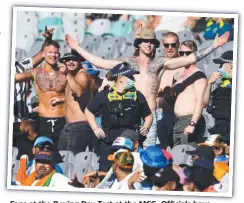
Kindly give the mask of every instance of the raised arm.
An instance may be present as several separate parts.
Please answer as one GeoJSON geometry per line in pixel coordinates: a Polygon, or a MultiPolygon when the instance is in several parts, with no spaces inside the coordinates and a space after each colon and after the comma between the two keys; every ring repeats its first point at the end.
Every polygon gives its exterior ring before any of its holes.
{"type": "Polygon", "coordinates": [[[21,82],[33,79],[33,77],[32,70],[28,70],[23,73],[16,73],[15,76],[15,82],[21,82]]]}
{"type": "Polygon", "coordinates": [[[84,58],[88,61],[95,65],[95,66],[100,68],[109,70],[111,69],[118,64],[122,62],[118,60],[108,60],[102,59],[102,58],[88,52],[79,45],[79,39],[77,38],[76,40],[72,38],[72,37],[67,34],[65,35],[65,39],[68,45],[71,49],[75,50],[84,58]]]}
{"type": "Polygon", "coordinates": [[[189,55],[190,56],[186,56],[170,59],[165,59],[164,66],[165,69],[175,69],[196,63],[198,61],[199,61],[207,56],[219,47],[223,46],[228,40],[229,36],[229,32],[225,32],[221,37],[217,37],[219,36],[217,35],[213,43],[208,47],[202,50],[196,51],[189,55]]]}

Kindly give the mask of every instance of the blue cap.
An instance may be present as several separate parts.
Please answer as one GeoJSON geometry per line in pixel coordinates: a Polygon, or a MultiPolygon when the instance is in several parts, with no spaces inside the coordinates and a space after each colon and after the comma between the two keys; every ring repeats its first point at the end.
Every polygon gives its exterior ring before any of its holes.
{"type": "Polygon", "coordinates": [[[135,74],[139,74],[139,71],[134,70],[127,62],[122,62],[124,63],[121,63],[117,65],[111,70],[111,74],[114,79],[114,77],[123,76],[121,75],[126,76],[133,76],[135,74]]]}
{"type": "Polygon", "coordinates": [[[87,69],[86,70],[90,76],[98,76],[100,72],[100,70],[98,70],[94,69],[92,63],[88,62],[90,61],[84,61],[86,62],[82,62],[81,65],[86,64],[87,65],[87,69]]]}
{"type": "Polygon", "coordinates": [[[194,167],[198,167],[208,169],[209,171],[213,171],[214,169],[214,167],[213,162],[212,162],[206,159],[200,158],[198,159],[196,159],[193,164],[194,167]]]}
{"type": "Polygon", "coordinates": [[[46,142],[49,142],[52,146],[53,144],[53,143],[52,139],[49,138],[45,136],[40,136],[42,137],[38,137],[34,143],[34,147],[39,146],[46,142]]]}
{"type": "Polygon", "coordinates": [[[159,147],[153,146],[148,146],[146,149],[141,151],[140,153],[140,157],[143,163],[144,164],[150,167],[155,168],[164,168],[169,165],[169,161],[164,155],[162,151],[159,147]]]}

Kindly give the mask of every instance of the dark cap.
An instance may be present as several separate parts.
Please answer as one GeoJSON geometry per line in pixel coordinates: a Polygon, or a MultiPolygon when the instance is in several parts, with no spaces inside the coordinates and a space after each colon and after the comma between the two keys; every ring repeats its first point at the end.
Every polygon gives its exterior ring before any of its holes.
{"type": "Polygon", "coordinates": [[[200,159],[196,159],[193,163],[193,166],[198,167],[205,168],[205,169],[213,172],[214,171],[214,167],[213,162],[205,159],[199,158],[200,159]]]}
{"type": "Polygon", "coordinates": [[[137,71],[130,67],[130,65],[126,62],[122,62],[124,63],[121,63],[117,65],[110,71],[111,73],[112,78],[118,77],[119,76],[133,76],[135,74],[139,74],[139,71],[137,71]]]}
{"type": "Polygon", "coordinates": [[[121,135],[121,137],[127,138],[131,140],[132,141],[139,141],[140,138],[139,133],[133,130],[127,129],[129,130],[125,130],[121,135]]]}
{"type": "Polygon", "coordinates": [[[208,160],[212,162],[214,160],[215,156],[215,154],[213,150],[210,146],[206,146],[202,145],[204,146],[198,146],[195,150],[191,151],[186,151],[185,153],[192,156],[199,156],[201,158],[208,160]]]}
{"type": "Polygon", "coordinates": [[[153,185],[158,187],[162,187],[168,183],[170,181],[176,181],[174,182],[179,183],[180,178],[179,177],[177,173],[169,166],[168,167],[160,169],[160,170],[153,176],[149,178],[153,181],[153,185]]]}
{"type": "Polygon", "coordinates": [[[214,59],[213,60],[214,63],[219,64],[229,63],[233,63],[233,51],[227,51],[223,53],[220,58],[214,59]]]}
{"type": "Polygon", "coordinates": [[[38,152],[35,156],[35,161],[38,162],[43,162],[41,163],[45,162],[49,163],[53,163],[53,153],[50,151],[42,151],[38,152]]]}
{"type": "Polygon", "coordinates": [[[222,142],[223,142],[229,145],[230,143],[230,135],[226,135],[224,136],[220,136],[219,141],[222,142]]]}
{"type": "Polygon", "coordinates": [[[63,63],[64,59],[65,61],[74,60],[79,60],[84,61],[84,59],[79,53],[74,50],[71,50],[71,52],[63,54],[65,55],[58,60],[60,61],[58,62],[63,63]]]}

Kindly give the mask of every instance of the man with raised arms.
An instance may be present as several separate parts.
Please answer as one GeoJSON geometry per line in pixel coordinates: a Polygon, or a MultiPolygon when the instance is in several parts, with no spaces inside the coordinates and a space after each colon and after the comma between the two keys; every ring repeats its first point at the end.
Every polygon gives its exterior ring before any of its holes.
{"type": "MultiPolygon", "coordinates": [[[[120,59],[118,60],[106,60],[92,54],[88,52],[84,49],[80,47],[78,38],[74,39],[67,34],[66,34],[65,38],[67,43],[71,48],[75,50],[87,60],[94,64],[95,66],[100,67],[106,69],[111,69],[122,61],[128,62],[132,68],[140,72],[141,73],[134,77],[136,81],[135,86],[138,90],[142,92],[147,100],[147,101],[152,112],[155,114],[156,108],[156,99],[162,75],[166,69],[175,69],[189,65],[197,62],[202,59],[227,42],[229,34],[229,32],[227,32],[220,37],[216,36],[214,42],[208,47],[203,50],[201,50],[194,52],[188,56],[179,57],[170,59],[165,57],[161,57],[155,58],[155,50],[159,47],[160,43],[156,38],[154,31],[150,29],[143,29],[138,35],[134,42],[134,47],[138,50],[134,56],[120,59]]],[[[155,145],[157,137],[156,117],[155,115],[154,121],[147,136],[147,138],[144,143],[144,146],[155,145]]]]}

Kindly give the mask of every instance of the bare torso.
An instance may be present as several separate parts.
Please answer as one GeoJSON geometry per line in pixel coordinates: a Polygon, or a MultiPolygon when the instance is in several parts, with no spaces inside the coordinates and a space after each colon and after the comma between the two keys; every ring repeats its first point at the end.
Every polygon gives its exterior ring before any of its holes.
{"type": "Polygon", "coordinates": [[[130,64],[132,68],[137,69],[135,70],[140,71],[140,74],[136,75],[134,75],[136,82],[135,80],[135,85],[136,89],[140,91],[145,97],[152,112],[155,112],[157,107],[156,102],[157,95],[160,83],[161,77],[163,73],[163,68],[162,70],[163,63],[163,59],[162,57],[154,59],[155,60],[150,60],[149,63],[144,65],[139,63],[138,59],[134,57],[130,58],[122,59],[130,64]]]}
{"type": "MultiPolygon", "coordinates": [[[[174,108],[174,112],[177,117],[194,114],[193,113],[195,108],[196,102],[196,96],[194,88],[194,84],[190,84],[190,85],[186,87],[186,88],[183,92],[179,94],[176,100],[174,108]]],[[[188,78],[193,74],[196,72],[201,71],[197,68],[196,68],[192,71],[187,73],[185,70],[183,73],[176,74],[174,78],[176,79],[176,84],[175,82],[174,86],[181,83],[188,78]]]]}
{"type": "MultiPolygon", "coordinates": [[[[85,91],[82,95],[82,96],[78,98],[72,91],[69,85],[67,83],[65,90],[65,104],[66,120],[68,123],[81,121],[85,121],[87,120],[84,113],[85,109],[89,103],[92,99],[93,92],[92,91],[91,84],[89,81],[89,85],[85,91]]],[[[82,68],[79,72],[79,73],[82,72],[88,76],[89,78],[89,80],[91,80],[90,77],[87,72],[83,69],[82,68]]],[[[74,78],[76,79],[78,76],[77,74],[74,78]]]]}
{"type": "Polygon", "coordinates": [[[38,110],[41,117],[63,117],[65,116],[64,103],[62,102],[55,104],[57,105],[52,105],[51,102],[54,98],[63,99],[64,97],[64,90],[66,83],[66,79],[64,75],[61,72],[53,70],[48,71],[41,67],[42,68],[37,68],[32,70],[32,72],[34,79],[34,84],[35,88],[39,101],[39,106],[38,110]]]}

